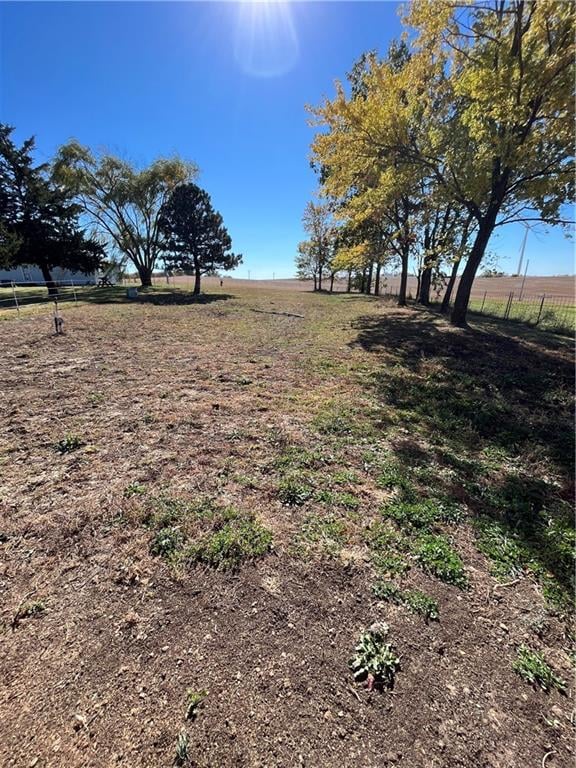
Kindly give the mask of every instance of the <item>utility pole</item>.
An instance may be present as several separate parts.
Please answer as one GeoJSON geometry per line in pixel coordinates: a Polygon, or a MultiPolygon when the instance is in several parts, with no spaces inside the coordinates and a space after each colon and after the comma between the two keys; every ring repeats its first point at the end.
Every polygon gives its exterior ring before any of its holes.
{"type": "Polygon", "coordinates": [[[250,281],[251,270],[248,270],[248,280],[250,281]]]}
{"type": "Polygon", "coordinates": [[[523,293],[526,276],[529,264],[529,260],[527,260],[523,278],[522,282],[519,296],[518,300],[520,301],[522,297],[523,293]]]}
{"type": "Polygon", "coordinates": [[[273,279],[274,281],[275,277],[275,272],[273,272],[272,280],[273,279]]]}
{"type": "Polygon", "coordinates": [[[517,271],[517,275],[520,276],[522,273],[522,267],[525,250],[526,243],[528,232],[528,227],[526,226],[523,240],[521,248],[520,257],[517,271]]]}

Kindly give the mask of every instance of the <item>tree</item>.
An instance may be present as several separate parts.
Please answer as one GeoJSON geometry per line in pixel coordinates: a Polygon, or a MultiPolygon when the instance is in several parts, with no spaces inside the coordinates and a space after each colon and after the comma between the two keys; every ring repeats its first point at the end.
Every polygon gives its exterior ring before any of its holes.
{"type": "Polygon", "coordinates": [[[163,237],[159,227],[160,210],[176,187],[194,179],[199,172],[196,165],[176,157],[157,159],[144,169],[139,170],[127,162],[109,154],[97,157],[87,148],[73,140],[59,149],[54,166],[55,175],[61,182],[74,191],[77,201],[95,229],[106,239],[110,246],[126,257],[136,268],[143,286],[150,286],[155,265],[164,248],[163,237]]]}
{"type": "Polygon", "coordinates": [[[317,291],[318,275],[318,262],[313,244],[309,241],[303,241],[298,244],[298,253],[295,260],[296,266],[297,278],[301,280],[308,280],[312,279],[314,284],[314,291],[317,291]]]}
{"type": "Polygon", "coordinates": [[[231,252],[231,239],[223,223],[222,216],[213,209],[209,193],[192,183],[177,186],[160,210],[159,228],[164,238],[162,247],[166,254],[163,259],[170,268],[193,272],[195,276],[194,296],[200,293],[202,275],[219,269],[226,270],[235,269],[242,261],[242,256],[231,252]]]}
{"type": "MultiPolygon", "coordinates": [[[[423,141],[400,148],[398,156],[427,167],[449,194],[469,211],[476,225],[475,236],[458,287],[451,320],[457,326],[465,325],[472,284],[494,229],[509,222],[536,219],[551,223],[565,223],[561,214],[562,205],[574,199],[574,5],[545,0],[534,1],[490,2],[473,5],[465,10],[448,1],[418,0],[411,8],[408,20],[419,33],[415,44],[421,77],[426,69],[433,74],[436,107],[431,130],[423,141]]],[[[420,85],[420,98],[432,102],[420,85]]]]}
{"type": "Polygon", "coordinates": [[[334,236],[334,229],[329,205],[309,201],[306,206],[303,216],[303,226],[309,236],[312,253],[317,265],[316,273],[318,278],[317,290],[322,290],[322,280],[327,270],[332,251],[334,236]]]}
{"type": "Polygon", "coordinates": [[[409,6],[405,22],[412,27],[411,54],[398,66],[370,58],[362,82],[362,98],[348,98],[340,85],[335,99],[314,110],[318,124],[329,129],[315,138],[313,149],[316,163],[328,168],[325,183],[342,192],[366,187],[365,179],[372,173],[371,186],[382,199],[391,198],[401,201],[414,184],[429,180],[444,203],[457,205],[465,217],[472,216],[472,239],[456,295],[451,320],[455,325],[464,326],[473,281],[495,228],[516,221],[540,220],[552,224],[568,224],[562,214],[562,206],[574,200],[574,5],[553,0],[488,0],[476,3],[455,3],[450,0],[415,0],[409,6]],[[409,186],[396,182],[407,174],[415,174],[409,186]]]}
{"type": "Polygon", "coordinates": [[[81,210],[72,200],[72,192],[54,182],[46,164],[33,166],[34,138],[28,139],[18,148],[11,139],[13,128],[6,125],[0,125],[0,263],[8,267],[19,265],[35,265],[39,267],[51,295],[57,294],[57,289],[52,277],[52,270],[56,267],[89,273],[99,268],[104,258],[104,249],[98,241],[87,236],[80,227],[78,221],[81,210]]]}

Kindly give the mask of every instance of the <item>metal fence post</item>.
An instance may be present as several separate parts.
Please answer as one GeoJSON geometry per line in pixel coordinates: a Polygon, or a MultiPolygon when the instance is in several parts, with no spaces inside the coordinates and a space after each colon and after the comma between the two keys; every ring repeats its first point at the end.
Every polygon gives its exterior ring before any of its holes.
{"type": "Polygon", "coordinates": [[[510,292],[504,314],[504,319],[508,319],[513,299],[513,292],[510,292]]]}
{"type": "Polygon", "coordinates": [[[11,281],[12,288],[13,292],[13,296],[18,315],[20,310],[16,292],[15,285],[14,281],[11,281]]]}
{"type": "Polygon", "coordinates": [[[535,324],[538,325],[540,321],[546,296],[544,293],[541,300],[537,318],[535,324]]]}
{"type": "Polygon", "coordinates": [[[487,291],[485,291],[484,294],[481,307],[480,309],[480,313],[482,313],[484,308],[486,298],[487,294],[487,291]]]}

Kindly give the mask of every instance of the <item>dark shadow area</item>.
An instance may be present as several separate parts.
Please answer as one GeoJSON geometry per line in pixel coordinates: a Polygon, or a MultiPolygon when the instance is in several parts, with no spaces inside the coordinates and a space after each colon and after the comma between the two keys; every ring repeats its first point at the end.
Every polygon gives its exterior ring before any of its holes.
{"type": "Polygon", "coordinates": [[[359,334],[353,344],[382,357],[382,364],[369,382],[384,409],[393,412],[397,424],[408,432],[394,449],[399,462],[411,469],[428,465],[433,492],[464,501],[479,521],[494,521],[518,543],[528,559],[538,564],[543,579],[552,574],[566,592],[572,594],[573,547],[565,543],[573,530],[572,507],[574,485],[573,354],[569,339],[483,317],[474,321],[474,326],[464,331],[451,328],[444,319],[428,311],[415,307],[412,313],[388,311],[385,315],[360,317],[355,324],[359,334]]]}
{"type": "Polygon", "coordinates": [[[152,293],[140,293],[137,299],[131,300],[127,300],[137,303],[150,303],[156,305],[187,305],[196,304],[201,305],[210,304],[216,302],[229,300],[235,298],[235,295],[223,293],[213,294],[205,294],[193,295],[192,293],[176,292],[158,292],[157,290],[152,293]]]}

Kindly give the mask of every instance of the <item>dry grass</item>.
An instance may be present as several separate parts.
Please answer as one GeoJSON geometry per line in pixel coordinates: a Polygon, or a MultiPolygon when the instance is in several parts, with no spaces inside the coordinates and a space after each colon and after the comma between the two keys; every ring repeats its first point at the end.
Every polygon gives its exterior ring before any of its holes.
{"type": "MultiPolygon", "coordinates": [[[[562,509],[572,475],[565,437],[570,421],[570,348],[563,339],[487,323],[464,335],[431,315],[357,296],[330,296],[227,282],[204,303],[190,303],[184,294],[152,291],[137,302],[81,304],[64,310],[66,334],[54,337],[46,308],[31,308],[25,320],[6,320],[2,369],[4,416],[2,423],[0,546],[3,552],[0,664],[5,685],[0,693],[0,763],[9,766],[158,766],[172,763],[178,735],[187,728],[190,766],[394,766],[525,766],[554,748],[554,766],[571,765],[570,699],[524,687],[512,667],[520,643],[538,647],[562,677],[570,678],[562,607],[543,598],[542,588],[565,590],[564,573],[530,549],[514,587],[500,589],[471,522],[496,509],[516,476],[542,481],[543,509],[562,509]],[[273,545],[234,571],[219,571],[156,555],[151,543],[160,529],[188,536],[222,532],[230,509],[271,532],[273,545]],[[361,631],[384,618],[402,662],[393,695],[353,688],[347,661],[361,631]],[[440,621],[427,623],[400,605],[379,602],[370,588],[392,563],[392,554],[409,568],[396,578],[402,588],[420,589],[439,603],[440,621]],[[448,542],[464,563],[469,589],[444,583],[419,566],[418,551],[436,541],[448,542]],[[388,505],[402,493],[463,506],[463,523],[443,511],[416,522],[410,501],[393,520],[388,505]],[[188,690],[207,692],[195,721],[185,721],[188,690]],[[21,606],[42,603],[44,610],[23,616],[21,606]],[[547,388],[527,375],[536,368],[548,382],[547,388]],[[506,397],[511,410],[489,410],[506,397]],[[472,420],[481,401],[487,420],[472,420]],[[454,436],[450,413],[462,423],[454,436]]],[[[535,543],[523,531],[518,547],[535,543]]],[[[521,506],[527,500],[516,490],[512,500],[521,506]]]]}

